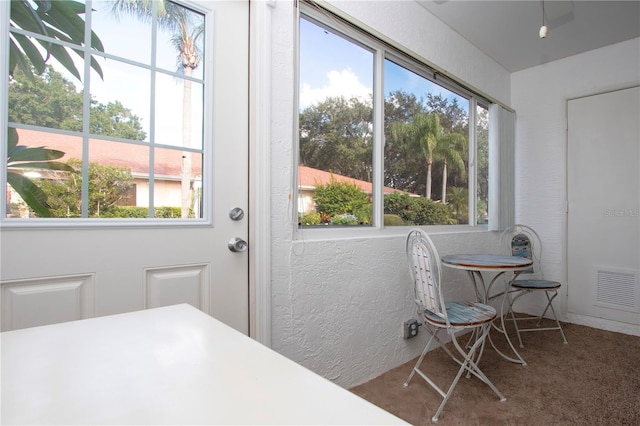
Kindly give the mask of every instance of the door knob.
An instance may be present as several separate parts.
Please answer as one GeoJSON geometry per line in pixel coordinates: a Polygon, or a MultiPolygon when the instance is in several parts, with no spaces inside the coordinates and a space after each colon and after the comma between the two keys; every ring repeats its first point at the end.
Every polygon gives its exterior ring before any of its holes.
{"type": "Polygon", "coordinates": [[[229,240],[228,245],[229,250],[233,252],[243,252],[247,250],[248,246],[247,242],[241,238],[239,237],[234,237],[229,240]]]}

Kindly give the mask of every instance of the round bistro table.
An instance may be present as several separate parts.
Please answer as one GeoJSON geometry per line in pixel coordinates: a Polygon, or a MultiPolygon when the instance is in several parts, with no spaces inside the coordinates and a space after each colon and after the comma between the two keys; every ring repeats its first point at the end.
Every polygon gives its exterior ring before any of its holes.
{"type": "MultiPolygon", "coordinates": [[[[491,294],[492,287],[504,273],[513,272],[515,276],[532,267],[533,261],[527,258],[516,256],[489,254],[454,254],[441,257],[441,261],[444,266],[456,269],[466,270],[471,278],[476,294],[477,301],[487,304],[497,298],[502,297],[500,321],[500,326],[493,322],[493,328],[505,336],[507,342],[516,358],[507,355],[498,349],[489,335],[489,339],[493,348],[504,358],[509,361],[526,365],[524,360],[517,351],[509,338],[504,321],[504,306],[507,299],[510,280],[505,280],[505,286],[499,293],[491,294]],[[497,272],[487,287],[482,272],[497,272]]],[[[478,362],[481,355],[482,349],[478,357],[478,362]]]]}

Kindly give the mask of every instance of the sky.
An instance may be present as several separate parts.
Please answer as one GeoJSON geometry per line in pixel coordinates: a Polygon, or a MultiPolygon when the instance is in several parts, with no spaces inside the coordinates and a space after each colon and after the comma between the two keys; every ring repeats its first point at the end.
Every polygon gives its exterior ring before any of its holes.
{"type": "MultiPolygon", "coordinates": [[[[331,96],[357,97],[366,100],[370,99],[373,89],[373,52],[362,46],[328,31],[305,19],[300,20],[300,109],[304,108],[331,96]]],[[[156,95],[155,142],[179,146],[182,142],[182,80],[166,74],[157,74],[156,90],[152,91],[150,71],[111,59],[98,58],[104,72],[104,81],[92,72],[91,93],[94,98],[102,103],[119,101],[141,119],[144,132],[151,137],[151,94],[156,95]]],[[[134,61],[149,64],[151,60],[151,26],[132,16],[123,16],[116,20],[107,1],[100,0],[93,3],[92,28],[102,41],[106,52],[134,61]]],[[[419,98],[425,98],[427,93],[442,94],[446,97],[456,96],[424,78],[387,60],[385,60],[384,93],[399,90],[415,94],[419,98]]],[[[170,33],[159,31],[156,60],[159,67],[172,72],[176,71],[176,51],[169,38],[170,33]]],[[[193,128],[202,128],[203,85],[195,83],[192,90],[193,128]]],[[[200,149],[202,142],[201,135],[197,134],[192,137],[191,147],[200,149]]],[[[204,60],[194,73],[194,77],[202,77],[204,64],[204,60]]],[[[80,91],[83,87],[78,80],[67,74],[67,78],[75,83],[80,91]]],[[[459,105],[466,109],[467,102],[458,96],[459,105]]],[[[78,60],[77,67],[82,70],[82,63],[78,60]]],[[[56,68],[66,74],[59,64],[56,68]]]]}
{"type": "MultiPolygon", "coordinates": [[[[117,60],[95,56],[103,71],[103,80],[92,70],[90,80],[90,91],[93,98],[104,104],[118,101],[140,118],[143,129],[149,139],[151,135],[152,88],[150,71],[117,60]]],[[[151,25],[129,15],[116,19],[111,11],[111,4],[107,1],[99,0],[92,3],[92,28],[103,43],[105,52],[129,60],[147,64],[151,64],[151,25]]],[[[158,73],[156,77],[155,104],[155,142],[170,145],[182,145],[182,115],[183,81],[170,75],[158,73]]],[[[159,30],[156,54],[156,63],[158,67],[173,72],[177,70],[177,51],[171,43],[169,31],[159,30]]],[[[203,86],[192,82],[192,129],[202,128],[203,86]]],[[[52,58],[49,62],[81,91],[86,85],[70,74],[52,58]]],[[[198,132],[194,132],[189,147],[202,149],[202,135],[198,132]]],[[[203,74],[204,60],[194,71],[193,77],[201,78],[203,74]]],[[[82,75],[83,62],[77,55],[72,54],[77,67],[82,75]]]]}
{"type": "MultiPolygon", "coordinates": [[[[373,93],[373,80],[374,54],[366,48],[328,31],[312,22],[301,18],[300,23],[300,110],[319,102],[330,96],[358,97],[366,100],[373,93]]],[[[385,60],[384,90],[385,94],[399,90],[424,98],[427,93],[441,94],[445,97],[458,99],[459,105],[467,109],[466,100],[414,73],[388,60],[385,60]]]]}

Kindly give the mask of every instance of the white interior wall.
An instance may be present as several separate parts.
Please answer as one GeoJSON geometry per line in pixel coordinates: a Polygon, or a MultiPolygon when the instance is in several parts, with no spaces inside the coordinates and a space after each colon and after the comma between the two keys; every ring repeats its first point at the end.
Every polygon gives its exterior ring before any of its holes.
{"type": "MultiPolygon", "coordinates": [[[[293,176],[296,152],[294,147],[296,130],[294,122],[295,49],[296,43],[294,2],[281,1],[271,11],[271,104],[269,110],[260,112],[271,116],[271,266],[272,316],[271,345],[275,350],[345,387],[350,387],[367,381],[417,356],[424,344],[425,332],[415,339],[406,341],[401,338],[401,322],[416,316],[405,257],[404,240],[407,229],[369,230],[350,234],[349,238],[332,235],[295,237],[294,206],[295,186],[293,176]]],[[[509,74],[414,2],[331,2],[362,24],[377,30],[469,84],[505,103],[509,101],[509,74]]],[[[457,252],[490,252],[498,249],[498,236],[492,232],[470,230],[455,233],[435,234],[434,241],[442,255],[457,252]]],[[[445,270],[445,278],[451,282],[451,296],[473,297],[469,279],[464,272],[445,270]]]]}
{"type": "MultiPolygon", "coordinates": [[[[635,86],[640,83],[640,39],[636,38],[540,66],[513,73],[511,77],[511,106],[517,111],[516,130],[516,222],[526,223],[536,228],[543,242],[544,251],[543,268],[546,277],[566,284],[566,190],[567,162],[566,149],[567,103],[569,99],[635,86]]],[[[568,321],[618,331],[629,332],[625,324],[566,314],[566,286],[562,287],[560,298],[562,316],[568,321]]],[[[535,309],[541,306],[529,305],[525,310],[535,309]]]]}

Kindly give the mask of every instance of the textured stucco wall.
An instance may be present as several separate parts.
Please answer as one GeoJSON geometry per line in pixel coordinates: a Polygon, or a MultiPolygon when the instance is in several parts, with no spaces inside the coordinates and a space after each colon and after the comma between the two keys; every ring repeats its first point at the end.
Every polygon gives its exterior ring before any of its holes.
{"type": "MultiPolygon", "coordinates": [[[[274,349],[343,386],[348,387],[364,382],[418,355],[428,336],[423,332],[415,339],[407,340],[401,339],[401,323],[416,316],[413,295],[405,256],[404,235],[388,237],[306,242],[296,242],[288,246],[288,270],[280,269],[273,277],[274,324],[273,335],[274,349]]],[[[433,239],[442,255],[455,252],[484,252],[497,244],[497,235],[492,232],[433,235],[433,239]]],[[[449,298],[474,298],[472,288],[466,272],[444,268],[443,272],[449,298]]]]}
{"type": "MultiPolygon", "coordinates": [[[[631,40],[514,73],[511,78],[511,105],[517,111],[516,130],[516,221],[529,224],[536,228],[542,239],[544,250],[543,269],[547,278],[566,283],[566,237],[567,157],[566,153],[567,135],[567,100],[633,86],[640,83],[640,38],[631,40]]],[[[566,313],[566,285],[559,298],[562,314],[566,313]]]]}
{"type": "MultiPolygon", "coordinates": [[[[295,236],[293,171],[295,163],[294,136],[296,132],[294,122],[295,18],[294,1],[281,1],[271,11],[272,22],[271,65],[272,80],[271,95],[271,129],[272,337],[273,349],[345,387],[357,385],[377,376],[417,356],[424,345],[425,332],[415,339],[406,341],[401,338],[401,322],[415,316],[411,285],[407,284],[408,276],[404,245],[405,230],[366,230],[357,236],[313,235],[295,236]]],[[[436,64],[504,102],[509,100],[509,74],[430,15],[416,2],[389,2],[335,2],[361,22],[375,28],[436,64]]],[[[490,232],[468,232],[433,235],[434,240],[442,254],[457,252],[487,252],[497,249],[497,236],[490,232]]],[[[467,275],[460,271],[446,271],[445,278],[450,281],[450,295],[472,297],[471,288],[467,275]]]]}

